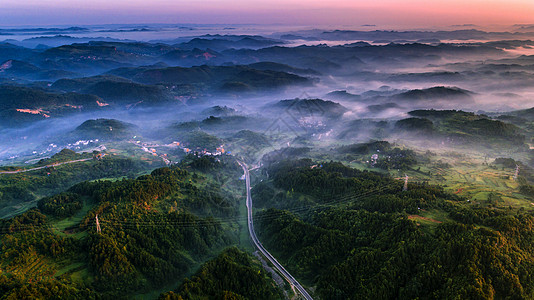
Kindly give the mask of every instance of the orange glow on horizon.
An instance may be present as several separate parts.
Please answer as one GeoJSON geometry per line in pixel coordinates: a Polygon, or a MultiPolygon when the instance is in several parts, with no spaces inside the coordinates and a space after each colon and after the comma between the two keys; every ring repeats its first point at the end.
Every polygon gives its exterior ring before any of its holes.
{"type": "Polygon", "coordinates": [[[56,14],[60,19],[64,14],[83,15],[86,19],[97,18],[103,14],[115,16],[134,22],[183,22],[181,21],[204,23],[270,23],[322,25],[329,24],[333,25],[346,24],[356,25],[369,23],[386,25],[391,24],[422,25],[468,24],[501,24],[534,23],[534,0],[444,0],[439,1],[417,0],[381,0],[369,1],[358,0],[354,1],[344,0],[327,2],[316,0],[204,0],[200,1],[190,0],[113,0],[49,0],[44,2],[40,0],[2,0],[4,9],[0,13],[0,20],[3,13],[7,17],[14,14],[24,19],[24,13],[43,14],[56,14]]]}

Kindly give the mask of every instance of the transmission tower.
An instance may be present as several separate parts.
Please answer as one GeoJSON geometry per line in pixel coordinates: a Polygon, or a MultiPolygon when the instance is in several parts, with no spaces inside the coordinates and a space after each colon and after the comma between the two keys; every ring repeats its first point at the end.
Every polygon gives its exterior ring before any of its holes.
{"type": "Polygon", "coordinates": [[[98,214],[97,213],[95,217],[96,223],[96,228],[98,233],[102,232],[101,231],[101,230],[98,218],[98,214]]]}
{"type": "Polygon", "coordinates": [[[519,165],[516,165],[516,167],[514,175],[514,181],[517,181],[520,169],[519,165]]]}
{"type": "Polygon", "coordinates": [[[404,184],[403,191],[407,191],[408,189],[408,180],[409,178],[407,174],[405,174],[405,180],[404,184]]]}
{"type": "Polygon", "coordinates": [[[299,99],[311,99],[311,97],[308,93],[304,91],[299,97],[299,99]]]}

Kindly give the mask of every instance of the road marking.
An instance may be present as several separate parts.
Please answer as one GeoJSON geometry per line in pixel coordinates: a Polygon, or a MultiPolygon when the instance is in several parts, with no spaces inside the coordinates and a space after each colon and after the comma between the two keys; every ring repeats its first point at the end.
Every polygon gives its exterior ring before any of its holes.
{"type": "Polygon", "coordinates": [[[243,169],[245,174],[246,188],[246,203],[248,216],[248,225],[249,233],[252,239],[255,246],[272,264],[282,275],[289,283],[293,290],[296,288],[305,299],[309,300],[313,300],[313,299],[297,280],[270,254],[263,246],[257,237],[254,228],[252,214],[252,203],[250,181],[250,176],[248,168],[244,163],[238,162],[243,169]]]}

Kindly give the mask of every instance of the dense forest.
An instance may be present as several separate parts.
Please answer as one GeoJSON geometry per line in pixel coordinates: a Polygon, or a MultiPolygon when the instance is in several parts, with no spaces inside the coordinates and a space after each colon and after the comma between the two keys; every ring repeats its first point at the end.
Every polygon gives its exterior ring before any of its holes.
{"type": "Polygon", "coordinates": [[[408,169],[417,163],[416,153],[410,149],[402,149],[386,141],[372,141],[367,143],[351,144],[342,146],[336,149],[339,153],[344,154],[344,159],[348,161],[359,159],[363,159],[369,166],[386,170],[397,169],[405,170],[408,169]]]}
{"type": "MultiPolygon", "coordinates": [[[[489,33],[473,22],[418,30],[386,28],[377,21],[312,29],[289,24],[283,26],[180,24],[127,24],[79,26],[0,26],[0,94],[0,299],[299,299],[302,287],[315,299],[534,299],[534,97],[534,25],[515,22],[489,33]],[[285,273],[264,250],[268,251],[291,275],[285,273]]],[[[105,13],[97,17],[104,20],[120,15],[105,13]]],[[[11,8],[0,10],[20,20],[11,8]]]]}
{"type": "MultiPolygon", "coordinates": [[[[204,175],[194,172],[195,168],[206,170],[195,157],[181,166],[193,170],[189,171],[176,167],[156,169],[151,174],[132,179],[124,179],[116,181],[86,181],[75,185],[66,192],[41,199],[38,203],[38,208],[13,218],[0,221],[0,229],[2,248],[2,262],[0,276],[1,288],[6,299],[27,297],[48,298],[59,296],[67,298],[122,297],[145,292],[178,282],[185,275],[194,271],[192,267],[212,256],[223,247],[236,243],[236,236],[230,224],[221,222],[214,218],[235,218],[237,213],[236,200],[228,197],[220,188],[219,178],[207,184],[204,175]],[[95,220],[98,216],[101,233],[96,230],[95,220]],[[60,229],[62,222],[67,222],[65,229],[60,229]]],[[[228,253],[241,264],[250,264],[250,259],[244,253],[228,253]]],[[[265,283],[265,276],[263,272],[258,279],[258,293],[264,289],[276,292],[265,283]]],[[[233,173],[231,162],[218,162],[222,175],[227,167],[233,173]]],[[[236,270],[236,272],[256,272],[251,270],[236,270]]]]}
{"type": "MultiPolygon", "coordinates": [[[[272,162],[261,169],[251,192],[257,211],[254,218],[261,241],[284,265],[288,270],[322,299],[424,299],[447,298],[487,299],[510,297],[519,299],[534,297],[534,288],[529,270],[534,267],[534,261],[530,256],[534,239],[530,229],[534,221],[532,212],[496,206],[468,205],[467,199],[445,191],[443,187],[424,183],[410,183],[404,192],[402,182],[386,174],[355,169],[338,162],[300,159],[272,162]],[[433,219],[430,214],[441,215],[440,220],[433,219]]],[[[159,299],[279,299],[285,297],[258,262],[240,249],[227,247],[238,244],[239,235],[233,222],[239,220],[239,201],[227,189],[244,183],[230,180],[241,175],[240,168],[231,156],[216,158],[187,155],[178,166],[161,168],[134,179],[83,181],[63,192],[39,199],[36,208],[12,218],[0,220],[0,239],[2,247],[0,271],[0,289],[5,299],[38,298],[124,298],[157,290],[163,291],[159,299]],[[96,218],[102,231],[97,231],[96,218]]],[[[343,153],[373,153],[377,148],[385,153],[399,149],[383,142],[351,145],[338,150],[343,153]]],[[[493,164],[512,166],[515,160],[499,158],[493,164]]]]}
{"type": "MultiPolygon", "coordinates": [[[[100,160],[92,160],[70,164],[66,164],[56,167],[52,166],[29,172],[25,172],[0,176],[0,212],[2,216],[8,214],[12,206],[21,204],[21,203],[30,205],[37,199],[44,196],[49,196],[59,192],[64,191],[76,183],[88,180],[110,177],[120,177],[122,176],[133,177],[138,173],[151,168],[149,164],[145,162],[119,156],[108,155],[100,160]]],[[[48,166],[54,163],[89,158],[93,157],[93,153],[83,154],[78,154],[71,150],[65,149],[52,156],[51,158],[42,160],[37,163],[35,167],[48,166]]]]}
{"type": "Polygon", "coordinates": [[[271,279],[261,267],[260,263],[255,263],[250,255],[234,247],[227,249],[216,258],[206,263],[198,270],[194,276],[184,281],[176,291],[172,291],[161,295],[159,300],[198,299],[274,299],[280,299],[284,297],[279,290],[275,288],[271,279]]]}
{"type": "Polygon", "coordinates": [[[397,130],[402,131],[413,132],[436,138],[446,139],[454,144],[460,144],[481,145],[491,147],[502,147],[511,145],[518,146],[524,146],[526,131],[513,124],[491,119],[487,116],[459,110],[435,110],[416,110],[409,112],[410,118],[399,120],[395,125],[397,130]]]}
{"type": "Polygon", "coordinates": [[[407,192],[402,190],[401,184],[388,177],[349,168],[337,163],[326,163],[316,168],[310,160],[280,162],[269,169],[269,181],[257,185],[254,190],[258,206],[285,208],[284,210],[270,208],[257,213],[255,217],[262,241],[286,266],[288,270],[317,288],[317,294],[323,299],[433,299],[440,298],[483,299],[510,297],[516,299],[534,297],[534,287],[529,270],[534,266],[531,256],[533,236],[530,229],[534,221],[533,213],[502,208],[466,206],[464,199],[446,193],[438,186],[410,184],[407,192]],[[441,211],[449,217],[443,222],[419,216],[425,211],[441,211]],[[369,195],[363,191],[373,189],[378,192],[369,195]],[[354,197],[341,197],[351,192],[354,197]]]}

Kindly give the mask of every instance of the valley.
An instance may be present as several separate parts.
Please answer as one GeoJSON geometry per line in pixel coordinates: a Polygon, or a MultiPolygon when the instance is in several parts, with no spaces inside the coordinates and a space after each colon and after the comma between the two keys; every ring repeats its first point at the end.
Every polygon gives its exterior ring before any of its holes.
{"type": "Polygon", "coordinates": [[[467,30],[423,31],[305,30],[276,31],[233,34],[220,27],[217,34],[153,24],[154,28],[136,27],[131,36],[145,35],[154,38],[120,39],[110,37],[127,29],[75,27],[24,30],[0,29],[0,34],[25,35],[29,37],[0,41],[0,299],[109,299],[530,299],[534,294],[532,249],[534,216],[534,108],[532,84],[534,57],[518,52],[533,46],[531,32],[467,30]],[[110,32],[106,39],[93,36],[110,32]]]}

